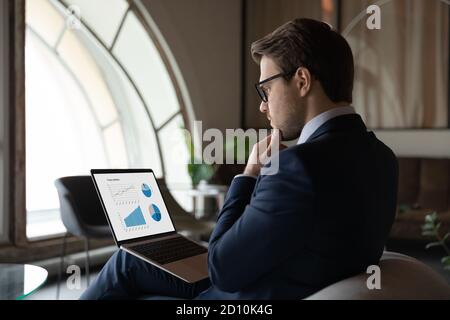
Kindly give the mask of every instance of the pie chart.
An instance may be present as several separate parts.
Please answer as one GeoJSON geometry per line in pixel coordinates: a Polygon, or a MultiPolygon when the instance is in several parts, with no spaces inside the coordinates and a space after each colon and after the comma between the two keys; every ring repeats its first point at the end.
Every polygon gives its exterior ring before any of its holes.
{"type": "Polygon", "coordinates": [[[157,222],[161,220],[161,214],[160,210],[155,204],[151,204],[149,208],[149,211],[153,220],[157,221],[157,222]]]}
{"type": "Polygon", "coordinates": [[[152,193],[151,189],[147,184],[143,183],[141,188],[143,193],[146,197],[151,197],[152,193]]]}

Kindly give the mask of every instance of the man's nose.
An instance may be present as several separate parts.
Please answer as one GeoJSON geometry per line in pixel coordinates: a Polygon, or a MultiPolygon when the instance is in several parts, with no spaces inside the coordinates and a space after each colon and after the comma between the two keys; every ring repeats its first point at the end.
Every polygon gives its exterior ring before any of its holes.
{"type": "Polygon", "coordinates": [[[260,112],[265,113],[267,113],[268,109],[267,103],[265,102],[261,102],[260,107],[260,112]]]}

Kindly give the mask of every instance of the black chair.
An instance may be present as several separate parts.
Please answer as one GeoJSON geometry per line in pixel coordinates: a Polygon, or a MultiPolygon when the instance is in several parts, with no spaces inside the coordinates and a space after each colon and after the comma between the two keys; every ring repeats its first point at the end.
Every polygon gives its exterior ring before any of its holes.
{"type": "Polygon", "coordinates": [[[64,237],[63,241],[60,265],[59,269],[57,291],[57,300],[59,298],[61,275],[62,274],[65,254],[67,237],[69,233],[78,237],[84,238],[86,255],[85,262],[87,285],[90,283],[89,266],[89,239],[94,238],[112,238],[111,232],[93,182],[91,176],[72,176],[56,179],[55,184],[59,197],[61,218],[67,232],[64,237]]]}

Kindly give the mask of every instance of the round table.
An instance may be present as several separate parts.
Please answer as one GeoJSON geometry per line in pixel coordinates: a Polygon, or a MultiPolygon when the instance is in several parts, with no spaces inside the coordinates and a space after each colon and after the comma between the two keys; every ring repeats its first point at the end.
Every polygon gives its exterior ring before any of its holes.
{"type": "Polygon", "coordinates": [[[200,183],[197,188],[189,190],[187,193],[189,196],[193,197],[194,201],[194,215],[196,219],[201,219],[206,218],[215,221],[219,212],[223,206],[226,194],[228,187],[221,185],[212,185],[204,183],[200,183]]]}
{"type": "Polygon", "coordinates": [[[24,298],[39,289],[46,281],[48,274],[47,270],[38,266],[27,264],[0,264],[0,300],[19,300],[24,298]]]}

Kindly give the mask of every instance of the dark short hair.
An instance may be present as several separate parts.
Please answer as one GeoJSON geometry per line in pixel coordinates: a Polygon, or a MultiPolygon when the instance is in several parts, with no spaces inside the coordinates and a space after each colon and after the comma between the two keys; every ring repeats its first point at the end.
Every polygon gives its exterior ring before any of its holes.
{"type": "Polygon", "coordinates": [[[352,102],[352,97],[354,74],[354,65],[352,52],[350,47],[346,40],[326,23],[310,19],[301,18],[290,21],[281,26],[271,33],[253,43],[251,47],[252,58],[259,64],[262,56],[266,56],[272,59],[280,67],[282,72],[289,73],[294,71],[299,67],[307,68],[314,78],[320,82],[327,96],[334,102],[339,102],[343,101],[352,102]]]}

